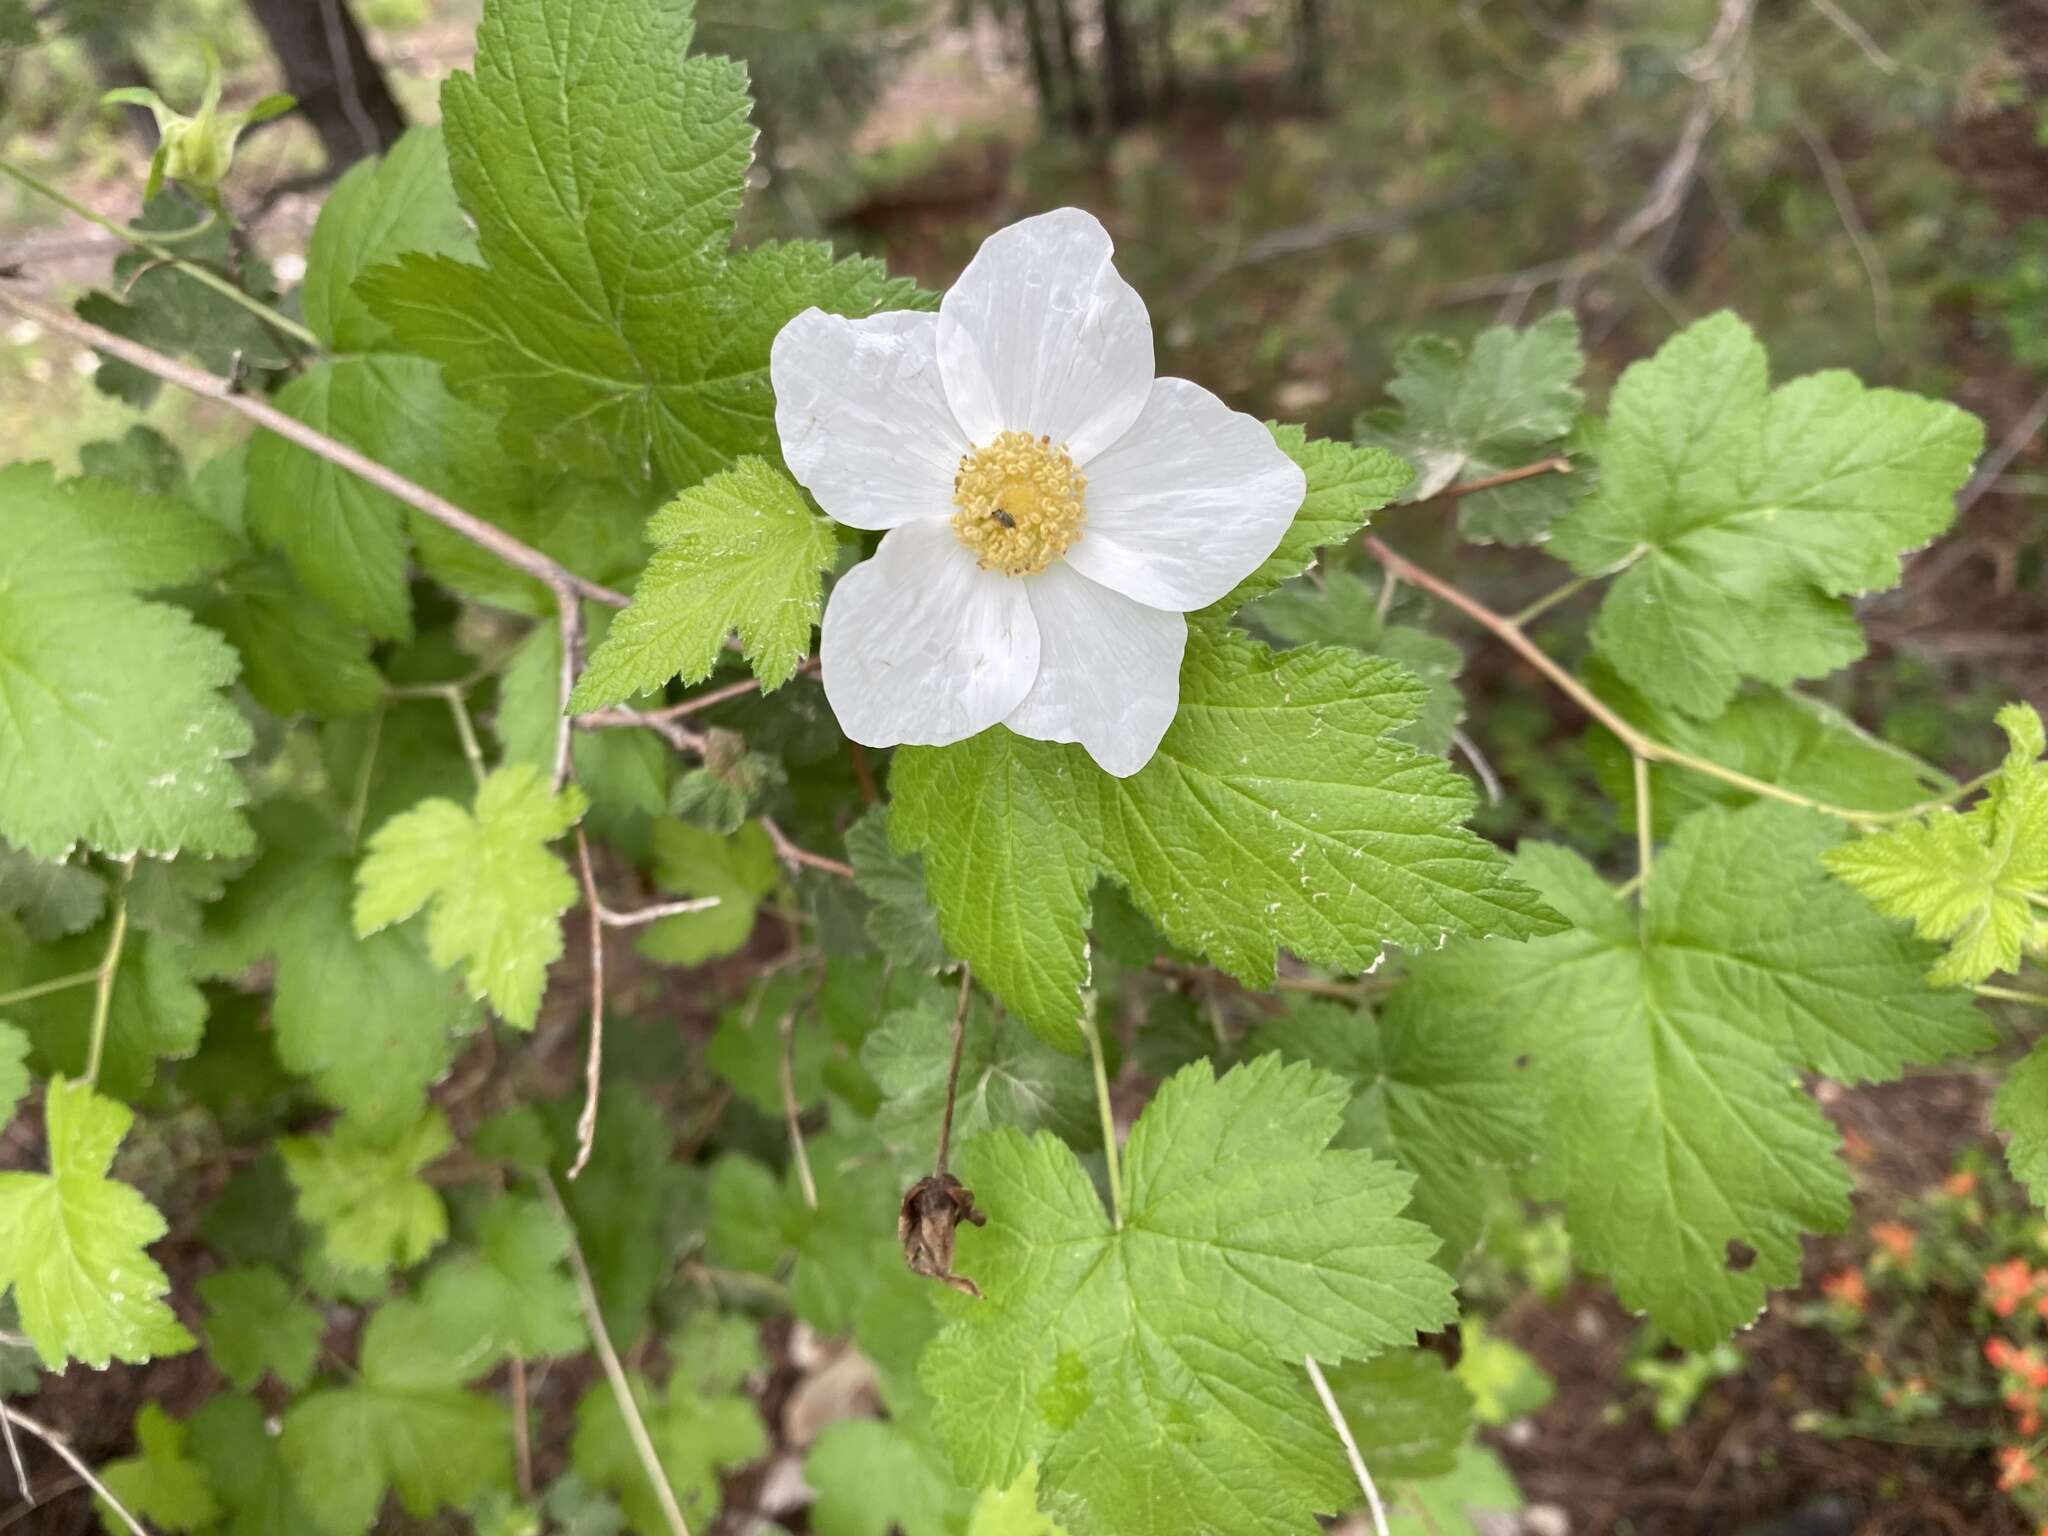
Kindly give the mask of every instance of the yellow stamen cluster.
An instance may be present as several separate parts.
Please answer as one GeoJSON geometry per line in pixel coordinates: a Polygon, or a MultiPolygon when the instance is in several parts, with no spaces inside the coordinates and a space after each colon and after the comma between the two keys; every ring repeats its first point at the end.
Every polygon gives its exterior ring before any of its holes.
{"type": "Polygon", "coordinates": [[[951,523],[959,539],[971,549],[982,567],[1015,576],[1040,572],[1075,542],[1083,529],[1085,479],[1064,447],[1053,445],[1049,439],[1010,429],[962,458],[954,484],[955,513],[951,523]]]}

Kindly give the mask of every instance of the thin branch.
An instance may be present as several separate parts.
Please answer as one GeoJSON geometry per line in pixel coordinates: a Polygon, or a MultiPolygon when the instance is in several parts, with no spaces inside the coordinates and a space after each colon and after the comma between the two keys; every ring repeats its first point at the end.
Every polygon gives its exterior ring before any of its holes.
{"type": "Polygon", "coordinates": [[[580,602],[576,595],[558,589],[556,595],[560,633],[559,712],[552,778],[553,787],[559,792],[567,783],[573,771],[573,744],[576,721],[568,712],[569,701],[583,662],[584,625],[580,602]]]}
{"type": "Polygon", "coordinates": [[[629,928],[648,924],[671,917],[712,910],[722,904],[722,897],[712,896],[671,901],[622,912],[598,905],[599,920],[607,927],[629,928]]]}
{"type": "Polygon", "coordinates": [[[1385,1510],[1375,1483],[1366,1465],[1346,1418],[1337,1402],[1317,1361],[1311,1355],[1304,1357],[1307,1370],[1320,1401],[1342,1444],[1355,1477],[1367,1499],[1377,1536],[1388,1536],[1389,1530],[1385,1510]]]}
{"type": "Polygon", "coordinates": [[[568,1254],[585,1316],[607,1380],[637,1456],[660,1505],[671,1536],[691,1536],[634,1396],[628,1379],[606,1329],[598,1296],[574,1225],[551,1179],[543,1172],[537,1181],[556,1217],[563,1223],[569,1237],[568,1254]]]}
{"type": "Polygon", "coordinates": [[[787,866],[813,868],[842,878],[853,879],[855,872],[850,864],[805,849],[794,843],[774,820],[764,815],[756,819],[770,838],[778,856],[787,866]]]}
{"type": "Polygon", "coordinates": [[[1972,989],[1979,996],[2044,1008],[2048,1008],[2048,994],[2037,993],[2025,990],[1981,983],[1972,989]]]}
{"type": "Polygon", "coordinates": [[[1574,468],[1567,457],[1554,456],[1543,460],[1473,480],[1455,483],[1418,500],[1412,505],[1421,506],[1440,501],[1452,500],[1550,473],[1571,474],[1574,468]]]}
{"type": "Polygon", "coordinates": [[[529,1396],[526,1361],[515,1352],[509,1360],[508,1391],[512,1401],[515,1454],[516,1481],[520,1498],[531,1501],[535,1492],[533,1456],[531,1441],[529,1396]]]}
{"type": "Polygon", "coordinates": [[[1956,509],[1958,519],[1995,483],[2020,452],[2025,449],[2048,423],[2048,390],[2044,390],[2034,401],[2020,421],[2011,429],[1995,451],[1987,457],[1957,497],[1956,509]]]}
{"type": "Polygon", "coordinates": [[[1871,811],[1842,806],[1805,796],[1658,741],[1629,723],[1533,642],[1519,626],[1455,586],[1411,562],[1375,536],[1367,536],[1363,544],[1382,565],[1406,581],[1456,608],[1498,637],[1637,756],[1718,779],[1754,795],[1810,809],[1862,827],[1907,821],[1935,808],[1954,803],[1982,786],[1989,774],[1960,785],[1948,793],[1899,810],[1871,811]]]}
{"type": "Polygon", "coordinates": [[[1853,42],[1872,65],[1887,75],[1897,74],[1900,66],[1856,20],[1831,0],[1810,0],[1815,9],[1853,42]]]}
{"type": "Polygon", "coordinates": [[[591,982],[590,1019],[585,1074],[585,1100],[577,1122],[577,1152],[567,1177],[577,1178],[587,1164],[594,1146],[601,1086],[603,1058],[603,1008],[604,1000],[603,909],[598,895],[586,832],[580,824],[575,829],[575,842],[588,919],[591,982]]]}
{"type": "Polygon", "coordinates": [[[958,1083],[963,1054],[966,1018],[971,998],[972,968],[963,961],[956,1004],[951,1023],[951,1057],[935,1162],[935,1176],[942,1178],[947,1173],[958,1083]]]}
{"type": "Polygon", "coordinates": [[[1794,113],[1791,119],[1794,127],[1818,165],[1838,217],[1864,269],[1870,293],[1874,328],[1881,342],[1890,345],[1892,323],[1892,293],[1885,263],[1858,211],[1842,167],[1822,137],[1813,132],[1802,117],[1794,113]]]}
{"type": "Polygon", "coordinates": [[[484,758],[467,705],[466,697],[460,689],[449,687],[440,690],[449,708],[462,752],[471,770],[476,784],[480,789],[488,775],[484,758]]]}
{"type": "MultiPolygon", "coordinates": [[[[203,266],[180,257],[161,243],[167,236],[133,229],[110,219],[17,166],[0,159],[0,172],[76,215],[107,230],[213,290],[253,313],[263,324],[318,352],[322,346],[319,337],[305,326],[293,320],[203,266]]],[[[214,214],[188,230],[172,232],[171,238],[188,238],[203,232],[215,222],[214,214]]]]}
{"type": "Polygon", "coordinates": [[[1490,806],[1499,806],[1503,798],[1503,789],[1499,778],[1489,761],[1470,735],[1461,728],[1454,728],[1451,735],[1452,744],[1466,759],[1479,779],[1490,806]]]}
{"type": "MultiPolygon", "coordinates": [[[[808,1209],[815,1211],[819,1208],[819,1196],[802,1133],[794,1079],[794,1039],[797,1020],[808,1004],[808,998],[785,1011],[778,1024],[779,1042],[778,1062],[781,1092],[788,1136],[801,1190],[808,1209]]],[[[821,968],[819,981],[821,986],[824,973],[821,968]]]]}
{"type": "Polygon", "coordinates": [[[30,1416],[0,1401],[0,1416],[40,1440],[70,1468],[122,1521],[135,1536],[152,1535],[93,1472],[71,1447],[64,1437],[30,1416]]]}
{"type": "Polygon", "coordinates": [[[95,1086],[102,1059],[111,1006],[111,998],[128,928],[127,889],[135,868],[136,856],[132,854],[125,862],[116,895],[112,928],[107,949],[98,969],[95,999],[91,1020],[88,1054],[84,1082],[89,1086],[95,1086]]]}
{"type": "Polygon", "coordinates": [[[0,305],[53,331],[115,357],[198,396],[216,402],[331,463],[429,517],[558,593],[571,592],[617,608],[627,606],[627,596],[583,577],[529,545],[339,441],[309,427],[263,401],[237,391],[231,383],[0,284],[0,305]]]}
{"type": "Polygon", "coordinates": [[[33,1506],[37,1501],[25,1464],[12,1420],[0,1415],[0,1439],[4,1439],[6,1451],[20,1494],[28,1506],[33,1506]]]}

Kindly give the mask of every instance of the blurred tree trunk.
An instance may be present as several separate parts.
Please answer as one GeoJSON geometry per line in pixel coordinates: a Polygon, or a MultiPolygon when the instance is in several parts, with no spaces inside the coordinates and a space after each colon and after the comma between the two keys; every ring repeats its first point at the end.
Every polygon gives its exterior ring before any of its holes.
{"type": "Polygon", "coordinates": [[[1048,125],[1059,123],[1062,113],[1061,93],[1047,38],[1040,0],[1018,0],[1032,75],[1042,119],[1048,125]]]}
{"type": "Polygon", "coordinates": [[[1103,91],[1108,121],[1112,128],[1127,127],[1138,121],[1143,114],[1143,95],[1137,72],[1137,60],[1124,12],[1124,0],[1101,0],[1102,47],[1101,56],[1103,91]]]}
{"type": "Polygon", "coordinates": [[[1295,29],[1295,78],[1298,88],[1311,100],[1320,101],[1323,92],[1325,43],[1322,0],[1296,0],[1295,29]]]}
{"type": "Polygon", "coordinates": [[[1059,47],[1066,103],[1070,124],[1078,132],[1088,132],[1092,124],[1092,114],[1085,85],[1085,76],[1080,60],[1071,0],[1048,0],[1052,7],[1059,47]]]}
{"type": "Polygon", "coordinates": [[[298,101],[298,110],[316,130],[333,170],[389,148],[408,125],[345,0],[248,0],[249,8],[268,38],[285,76],[286,88],[298,101]]]}
{"type": "Polygon", "coordinates": [[[1157,100],[1160,107],[1171,107],[1178,99],[1179,83],[1173,45],[1177,14],[1177,0],[1154,0],[1153,41],[1158,82],[1157,100]]]}

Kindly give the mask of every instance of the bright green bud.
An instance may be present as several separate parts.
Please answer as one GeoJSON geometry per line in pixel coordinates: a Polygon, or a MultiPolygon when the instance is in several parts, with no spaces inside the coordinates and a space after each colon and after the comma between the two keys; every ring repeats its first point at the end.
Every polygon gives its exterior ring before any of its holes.
{"type": "Polygon", "coordinates": [[[189,117],[170,108],[153,89],[130,87],[107,92],[102,98],[103,104],[133,104],[149,109],[157,123],[161,141],[151,162],[145,198],[155,197],[166,178],[210,195],[229,173],[237,140],[244,128],[290,111],[296,99],[283,93],[266,96],[244,111],[220,112],[221,79],[218,57],[210,47],[206,51],[206,80],[199,109],[189,117]]]}

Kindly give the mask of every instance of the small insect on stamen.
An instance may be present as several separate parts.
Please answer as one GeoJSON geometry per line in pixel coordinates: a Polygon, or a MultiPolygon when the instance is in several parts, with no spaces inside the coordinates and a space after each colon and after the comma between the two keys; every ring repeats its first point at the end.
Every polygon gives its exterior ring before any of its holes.
{"type": "Polygon", "coordinates": [[[990,511],[989,516],[1003,527],[1007,529],[1014,529],[1017,525],[1015,518],[999,507],[990,511]]]}

